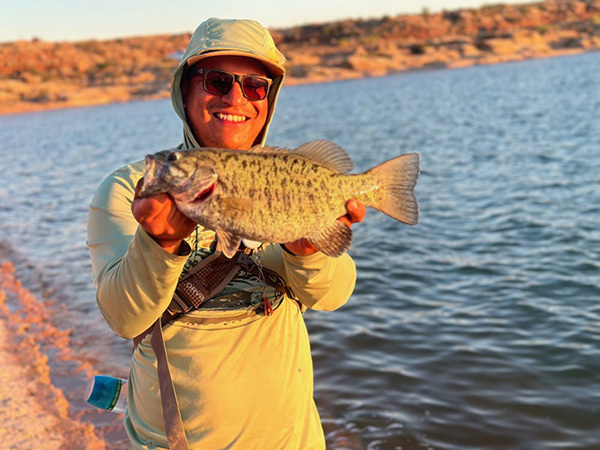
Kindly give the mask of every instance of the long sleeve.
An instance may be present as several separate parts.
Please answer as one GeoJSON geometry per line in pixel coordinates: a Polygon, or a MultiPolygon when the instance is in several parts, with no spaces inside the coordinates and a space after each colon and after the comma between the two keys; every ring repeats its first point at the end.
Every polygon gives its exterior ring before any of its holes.
{"type": "Polygon", "coordinates": [[[90,253],[95,283],[97,287],[97,301],[99,309],[109,326],[120,335],[126,338],[132,338],[142,333],[161,315],[170,302],[180,274],[187,257],[174,255],[161,248],[138,224],[131,212],[135,186],[143,174],[144,167],[142,161],[118,170],[103,180],[91,202],[88,218],[88,245],[90,253]]]}
{"type": "Polygon", "coordinates": [[[331,311],[336,309],[346,303],[353,291],[356,279],[356,270],[354,262],[347,253],[337,258],[331,258],[319,252],[309,256],[296,256],[284,251],[278,244],[266,248],[264,255],[264,265],[282,275],[303,305],[311,309],[331,311]]]}

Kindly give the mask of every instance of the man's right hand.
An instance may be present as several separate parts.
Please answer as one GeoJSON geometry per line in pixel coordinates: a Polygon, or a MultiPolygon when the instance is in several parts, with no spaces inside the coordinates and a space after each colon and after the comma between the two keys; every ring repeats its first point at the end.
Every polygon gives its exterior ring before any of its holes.
{"type": "Polygon", "coordinates": [[[190,235],[196,227],[196,223],[183,214],[178,210],[172,197],[166,193],[144,198],[139,197],[139,192],[143,182],[142,178],[136,186],[134,199],[132,205],[132,212],[135,218],[145,231],[164,249],[174,254],[178,254],[182,239],[190,235]]]}

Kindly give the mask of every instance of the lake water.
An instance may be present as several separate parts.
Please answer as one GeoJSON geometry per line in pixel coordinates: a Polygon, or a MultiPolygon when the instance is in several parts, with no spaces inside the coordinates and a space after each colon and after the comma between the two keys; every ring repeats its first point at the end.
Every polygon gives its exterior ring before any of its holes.
{"type": "MultiPolygon", "coordinates": [[[[487,449],[600,449],[600,52],[581,55],[465,69],[418,72],[380,78],[286,88],[282,91],[268,143],[293,148],[312,139],[330,139],[347,149],[361,171],[398,154],[416,151],[422,154],[422,172],[417,189],[422,219],[416,228],[403,225],[371,209],[363,224],[356,226],[352,254],[358,266],[357,288],[347,305],[333,313],[306,312],[315,366],[315,394],[330,449],[487,449]]],[[[180,142],[181,129],[168,101],[155,101],[0,117],[0,148],[3,164],[0,192],[0,251],[16,266],[18,278],[56,315],[51,319],[58,329],[69,331],[70,361],[60,361],[53,343],[43,346],[53,365],[53,383],[64,390],[81,417],[90,417],[113,449],[124,444],[114,414],[93,416],[80,405],[84,381],[92,372],[126,376],[132,346],[109,331],[97,310],[85,235],[87,205],[101,179],[113,169],[180,142]]]]}

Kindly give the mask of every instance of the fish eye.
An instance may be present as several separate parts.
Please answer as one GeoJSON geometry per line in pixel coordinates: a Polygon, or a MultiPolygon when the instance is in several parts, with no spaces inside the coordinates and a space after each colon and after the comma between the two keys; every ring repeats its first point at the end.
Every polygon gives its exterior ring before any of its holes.
{"type": "Polygon", "coordinates": [[[169,154],[166,159],[171,162],[173,162],[178,160],[180,156],[179,152],[173,152],[169,154]]]}

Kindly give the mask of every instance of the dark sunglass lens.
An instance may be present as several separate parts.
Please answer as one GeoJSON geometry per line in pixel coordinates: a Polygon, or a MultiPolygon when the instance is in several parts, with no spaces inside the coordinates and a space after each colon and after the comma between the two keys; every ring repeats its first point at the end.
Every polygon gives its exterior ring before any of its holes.
{"type": "Polygon", "coordinates": [[[256,77],[246,77],[243,81],[243,90],[247,98],[254,101],[259,100],[263,100],[267,95],[269,86],[267,81],[264,79],[256,77]]]}
{"type": "Polygon", "coordinates": [[[204,85],[206,90],[210,93],[216,95],[223,95],[227,93],[231,88],[233,84],[234,79],[232,75],[224,72],[214,70],[210,70],[205,74],[204,79],[204,85]]]}

